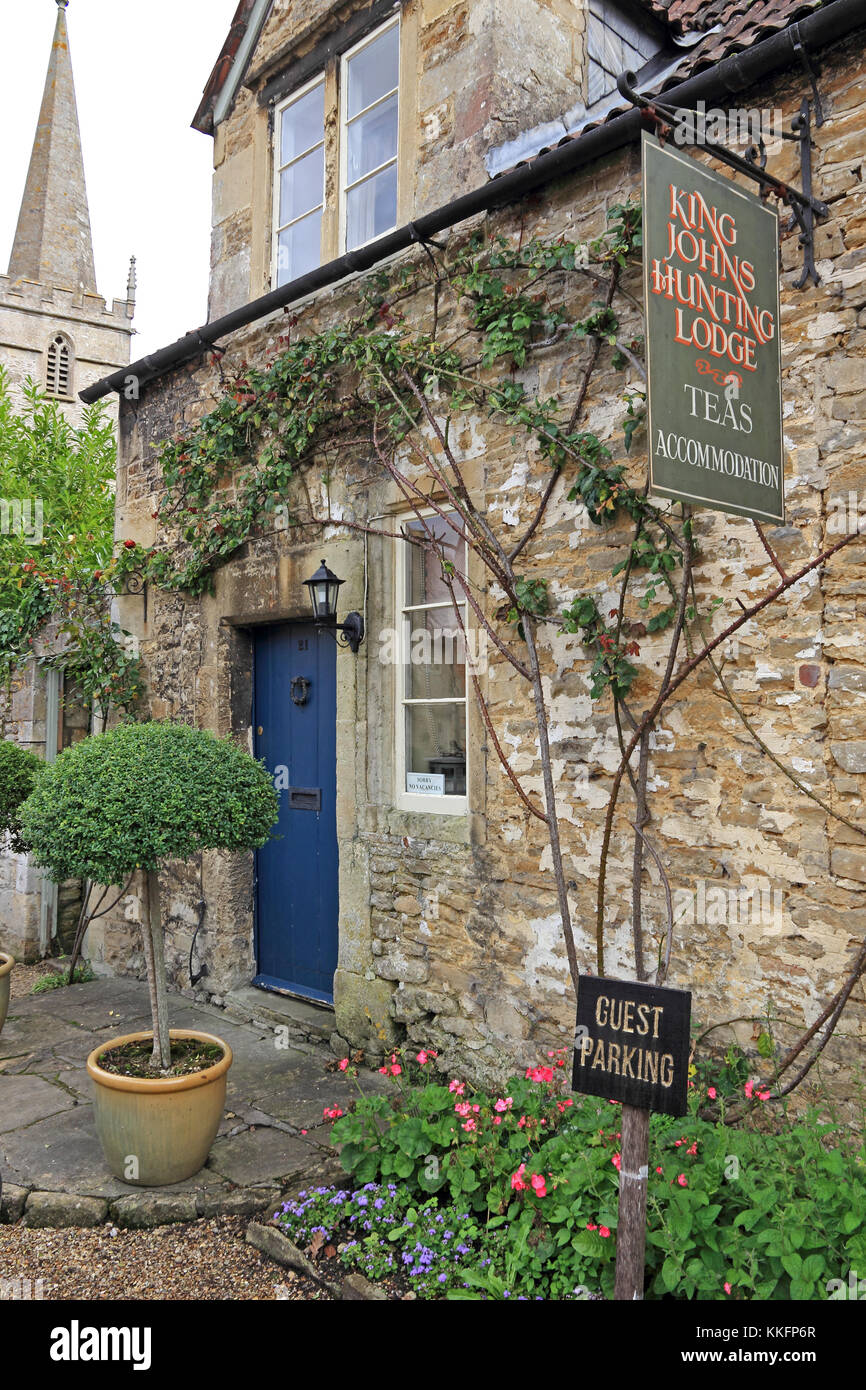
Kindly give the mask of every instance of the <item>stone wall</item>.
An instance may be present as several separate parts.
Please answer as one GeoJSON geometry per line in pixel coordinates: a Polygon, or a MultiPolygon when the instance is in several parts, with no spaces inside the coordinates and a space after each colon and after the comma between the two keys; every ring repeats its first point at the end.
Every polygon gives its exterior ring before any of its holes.
{"type": "MultiPolygon", "coordinates": [[[[338,832],[340,855],[340,963],[335,986],[338,1028],[350,1041],[375,1044],[375,1023],[441,1049],[451,1065],[489,1076],[569,1038],[573,1009],[543,827],[526,815],[486,743],[475,713],[470,746],[476,754],[468,817],[421,815],[394,808],[390,670],[377,661],[377,632],[392,624],[393,542],[369,542],[368,639],[357,658],[341,652],[338,663],[338,832]]],[[[862,838],[795,789],[717,693],[706,668],[666,708],[650,749],[652,835],[685,911],[675,936],[671,984],[693,988],[695,1020],[701,1028],[771,1009],[783,1042],[814,1020],[843,979],[866,927],[866,853],[862,838]]],[[[866,510],[863,354],[866,343],[866,189],[861,168],[866,99],[861,46],[855,39],[824,56],[821,83],[827,123],[815,132],[814,187],[833,212],[817,233],[821,285],[800,291],[797,234],[783,237],[782,326],[788,524],[768,535],[783,565],[793,569],[834,539],[844,507],[866,510]]],[[[768,749],[835,810],[859,823],[866,761],[866,544],[855,543],[762,619],[742,628],[725,666],[735,698],[768,749]]],[[[360,608],[364,593],[363,545],[357,536],[337,527],[257,537],[218,573],[214,594],[201,599],[150,592],[145,623],[141,598],[124,599],[123,625],[138,633],[150,681],[152,711],[250,738],[250,651],[243,625],[303,615],[302,582],[322,555],[347,581],[340,604],[360,608]]],[[[595,890],[604,812],[619,753],[610,704],[590,700],[587,656],[576,636],[542,633],[542,659],[566,859],[581,967],[594,969],[595,890]]],[[[169,962],[177,985],[188,987],[185,960],[199,892],[208,905],[199,943],[215,994],[248,979],[253,968],[251,858],[205,855],[203,864],[167,884],[169,962]]],[[[122,405],[117,538],[155,541],[155,446],[187,428],[219,397],[219,375],[204,360],[145,387],[140,402],[122,405]]],[[[603,612],[617,602],[611,568],[627,551],[629,528],[596,529],[561,489],[526,555],[526,574],[547,578],[556,605],[592,589],[603,612]]],[[[609,206],[639,192],[639,152],[634,148],[588,167],[532,199],[482,220],[485,229],[513,237],[598,236],[609,206]]],[[[548,475],[536,456],[486,421],[468,420],[456,440],[473,493],[484,498],[491,523],[517,534],[530,520],[548,475]]],[[[766,591],[776,577],[750,523],[702,510],[696,514],[699,593],[747,602],[766,591]]],[[[531,705],[510,668],[492,659],[485,691],[499,736],[529,791],[541,788],[531,705]]],[[[606,925],[608,974],[630,973],[631,801],[625,794],[611,853],[606,925]]],[[[330,482],[332,514],[355,520],[397,509],[395,491],[366,460],[347,460],[330,482]]],[[[856,1087],[860,1055],[847,1039],[862,1037],[865,1003],[859,986],[819,1071],[844,1096],[856,1087]]],[[[575,392],[587,348],[571,341],[534,356],[522,378],[540,393],[575,392]]],[[[587,427],[620,445],[623,379],[604,354],[587,399],[587,427]]],[[[286,319],[280,315],[234,335],[225,366],[270,358],[286,319]]],[[[300,334],[349,315],[358,287],[350,281],[300,309],[300,334]]],[[[803,75],[794,71],[741,103],[782,108],[789,123],[804,93],[803,75]]],[[[107,918],[94,945],[95,956],[122,969],[132,944],[127,923],[107,918]]],[[[437,137],[444,162],[424,198],[442,204],[458,191],[465,166],[450,159],[444,125],[437,137]]],[[[659,874],[650,863],[645,871],[648,936],[661,938],[665,919],[659,874]]],[[[244,101],[222,132],[218,164],[249,141],[244,101]]],[[[641,661],[663,658],[665,639],[641,638],[641,661]]],[[[458,6],[425,6],[431,22],[456,22],[458,6]]],[[[772,168],[795,179],[795,150],[784,148],[772,168]]],[[[562,282],[570,309],[587,308],[592,296],[562,282]]],[[[640,300],[640,275],[630,271],[624,287],[640,300]]],[[[734,1025],[744,1045],[754,1037],[752,1022],[734,1025]]],[[[640,475],[645,462],[637,445],[629,462],[640,475]]],[[[640,709],[651,692],[648,684],[633,692],[640,709]]],[[[487,591],[490,613],[502,597],[487,591]]]]}
{"type": "MultiPolygon", "coordinates": [[[[0,948],[22,959],[31,960],[45,954],[40,943],[41,909],[45,884],[42,873],[30,864],[28,856],[0,847],[0,948]]],[[[46,745],[46,702],[45,673],[35,658],[14,672],[7,687],[0,691],[0,738],[10,740],[44,758],[46,745]]],[[[74,933],[81,902],[81,886],[76,880],[59,885],[54,946],[49,947],[49,952],[64,949],[74,933]]],[[[57,746],[64,747],[86,735],[89,722],[87,713],[74,697],[62,703],[57,746]]]]}
{"type": "MultiPolygon", "coordinates": [[[[48,347],[56,334],[63,333],[73,345],[74,357],[70,399],[64,403],[64,413],[74,425],[82,422],[85,406],[77,398],[79,392],[130,361],[131,303],[115,300],[109,309],[103,296],[39,285],[29,280],[12,281],[6,276],[0,276],[0,360],[8,370],[13,398],[20,403],[20,388],[29,376],[44,390],[48,347]]],[[[116,403],[111,399],[105,404],[116,419],[116,403]]]]}

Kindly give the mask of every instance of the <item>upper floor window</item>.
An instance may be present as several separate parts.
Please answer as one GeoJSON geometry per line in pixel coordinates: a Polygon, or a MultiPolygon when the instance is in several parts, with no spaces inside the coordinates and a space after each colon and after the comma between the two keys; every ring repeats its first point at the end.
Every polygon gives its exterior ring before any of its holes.
{"type": "Polygon", "coordinates": [[[276,128],[276,160],[275,216],[277,285],[286,283],[320,264],[325,171],[324,128],[324,77],[289,100],[278,112],[276,128]]]}
{"type": "Polygon", "coordinates": [[[646,15],[633,10],[624,0],[589,0],[587,43],[589,66],[586,103],[589,108],[616,89],[617,77],[626,70],[638,73],[664,44],[655,27],[648,23],[646,15]]]}
{"type": "Polygon", "coordinates": [[[63,334],[56,334],[50,343],[47,351],[45,391],[47,395],[63,399],[72,399],[73,352],[71,341],[63,334]]]}
{"type": "Polygon", "coordinates": [[[351,250],[393,229],[396,225],[397,203],[398,88],[399,80],[399,22],[395,22],[345,55],[342,61],[341,182],[344,200],[342,222],[345,232],[345,250],[351,250]]]}
{"type": "Polygon", "coordinates": [[[342,55],[333,79],[324,71],[278,106],[275,113],[274,152],[273,287],[283,285],[328,260],[382,235],[397,226],[400,21],[397,16],[342,55]],[[327,189],[335,189],[335,206],[329,208],[327,189]]]}

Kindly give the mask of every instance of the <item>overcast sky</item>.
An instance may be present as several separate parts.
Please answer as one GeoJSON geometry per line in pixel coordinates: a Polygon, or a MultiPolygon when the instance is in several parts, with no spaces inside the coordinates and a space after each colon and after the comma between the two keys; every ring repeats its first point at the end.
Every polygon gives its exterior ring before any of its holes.
{"type": "MultiPolygon", "coordinates": [[[[80,121],[99,291],[108,299],[125,297],[130,255],[137,256],[138,286],[132,359],[167,344],[206,320],[213,139],[189,128],[205,84],[230,27],[238,0],[70,0],[67,17],[80,121]]],[[[7,268],[39,110],[57,11],[55,0],[0,0],[4,39],[0,53],[0,273],[7,268]]]]}

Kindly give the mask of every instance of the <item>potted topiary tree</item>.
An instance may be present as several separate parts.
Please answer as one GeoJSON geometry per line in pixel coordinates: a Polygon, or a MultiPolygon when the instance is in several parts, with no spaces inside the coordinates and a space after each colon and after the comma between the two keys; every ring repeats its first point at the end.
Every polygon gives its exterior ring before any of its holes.
{"type": "Polygon", "coordinates": [[[266,843],[278,813],[277,795],[265,766],[235,744],[181,723],[129,723],[89,738],[63,752],[44,774],[20,812],[21,833],[36,862],[58,881],[75,876],[105,886],[125,885],[138,870],[145,874],[146,890],[141,926],[153,1024],[151,1031],[112,1038],[91,1053],[86,1066],[95,1086],[95,1122],[111,1172],[125,1181],[146,1186],[180,1181],[202,1168],[222,1118],[231,1048],[212,1034],[169,1029],[158,871],[167,860],[183,860],[205,849],[250,850],[266,843]]]}
{"type": "MultiPolygon", "coordinates": [[[[16,853],[26,849],[20,838],[19,808],[33,790],[45,764],[33,753],[8,740],[1,740],[0,745],[0,842],[16,853]]],[[[0,950],[0,1032],[4,1025],[8,1009],[11,973],[14,962],[13,956],[0,950]]]]}

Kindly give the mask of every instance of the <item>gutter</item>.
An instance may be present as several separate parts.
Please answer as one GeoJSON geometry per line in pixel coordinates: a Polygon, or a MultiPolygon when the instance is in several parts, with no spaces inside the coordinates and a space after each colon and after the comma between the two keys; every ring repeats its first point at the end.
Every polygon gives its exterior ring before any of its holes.
{"type": "MultiPolygon", "coordinates": [[[[120,393],[133,377],[140,386],[212,349],[222,338],[347,277],[365,270],[474,216],[512,202],[636,140],[642,127],[641,112],[633,109],[503,175],[355,251],[349,252],[189,333],[168,346],[109,375],[80,392],[80,399],[89,405],[115,391],[120,393]]],[[[865,23],[864,0],[834,0],[829,4],[751,48],[735,54],[663,93],[665,103],[687,106],[700,100],[719,101],[741,92],[777,70],[803,63],[804,57],[841,39],[865,23]]]]}

